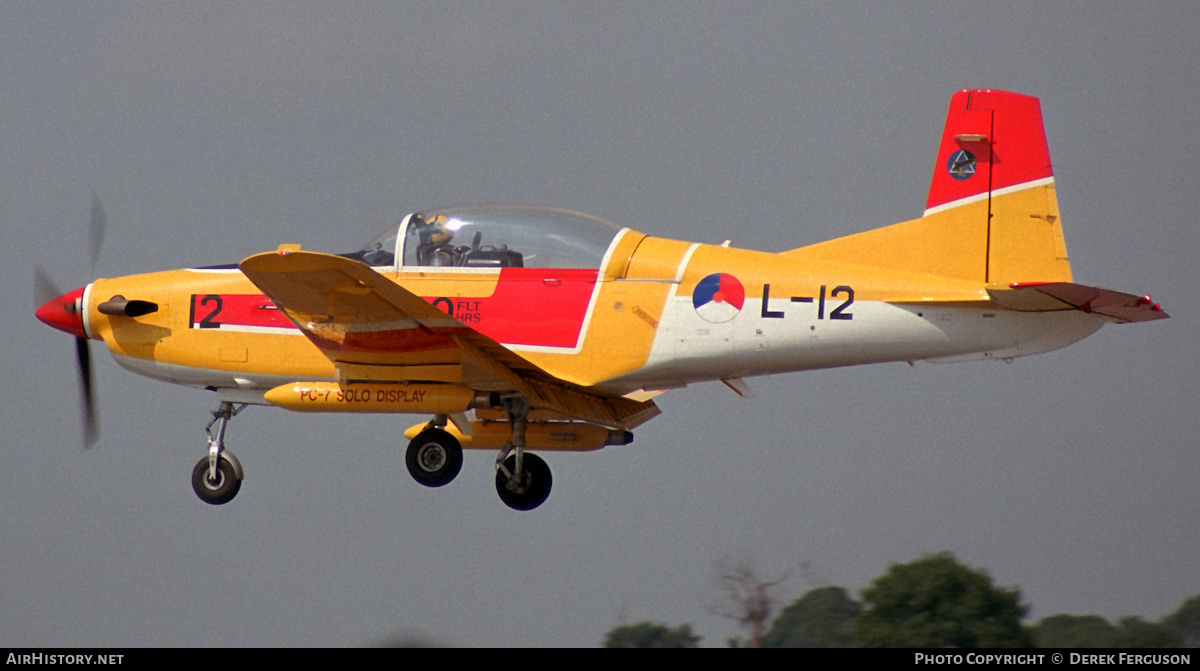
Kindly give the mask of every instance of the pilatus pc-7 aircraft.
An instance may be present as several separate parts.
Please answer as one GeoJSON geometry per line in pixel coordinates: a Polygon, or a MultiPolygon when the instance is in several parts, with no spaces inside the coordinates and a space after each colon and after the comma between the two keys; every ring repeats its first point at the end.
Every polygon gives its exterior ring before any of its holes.
{"type": "MultiPolygon", "coordinates": [[[[406,466],[416,481],[431,488],[448,484],[462,468],[462,449],[497,449],[495,482],[501,500],[513,509],[535,509],[549,496],[552,473],[535,451],[585,451],[632,442],[632,430],[660,413],[651,397],[695,382],[720,380],[740,394],[749,376],[883,362],[1006,359],[1054,350],[1076,342],[1106,324],[1166,319],[1167,314],[1148,298],[1073,283],[1056,200],[1055,185],[1037,98],[996,90],[962,90],[952,100],[922,218],[784,252],[770,253],[659,238],[563,210],[507,206],[434,209],[410,214],[358,252],[331,256],[286,245],[233,264],[103,279],[46,301],[36,312],[41,321],[76,337],[84,392],[85,443],[95,440],[87,340],[101,340],[121,366],[141,375],[213,391],[220,406],[208,426],[209,448],[192,473],[194,492],[208,504],[225,504],[239,492],[244,468],[223,444],[227,423],[247,405],[272,405],[299,412],[417,413],[432,418],[407,430],[406,466]]],[[[103,226],[103,212],[93,203],[93,233],[103,226]]],[[[40,292],[57,294],[39,270],[40,292]]]]}

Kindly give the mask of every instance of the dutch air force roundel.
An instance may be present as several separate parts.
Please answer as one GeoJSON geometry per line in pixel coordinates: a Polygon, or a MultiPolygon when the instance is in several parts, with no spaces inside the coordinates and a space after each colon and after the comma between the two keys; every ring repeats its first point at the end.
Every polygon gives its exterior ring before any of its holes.
{"type": "Polygon", "coordinates": [[[696,311],[704,320],[714,323],[726,322],[737,316],[741,310],[745,301],[745,290],[739,280],[732,275],[724,273],[715,273],[707,276],[698,283],[693,293],[693,304],[696,311]]]}

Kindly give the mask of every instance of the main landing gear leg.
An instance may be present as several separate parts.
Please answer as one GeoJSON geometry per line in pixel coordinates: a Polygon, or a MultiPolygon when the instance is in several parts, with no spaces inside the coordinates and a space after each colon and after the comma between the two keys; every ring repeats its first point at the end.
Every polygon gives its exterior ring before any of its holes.
{"type": "Polygon", "coordinates": [[[218,410],[213,412],[213,418],[206,427],[209,445],[208,456],[200,460],[193,469],[192,480],[193,489],[201,500],[212,505],[221,505],[233,499],[240,489],[243,473],[241,465],[233,454],[225,449],[224,441],[226,427],[229,420],[248,406],[244,404],[235,407],[230,401],[222,401],[218,410]],[[213,424],[217,425],[215,435],[213,431],[213,424]]]}
{"type": "Polygon", "coordinates": [[[516,510],[531,510],[541,505],[549,495],[552,484],[551,472],[547,464],[538,455],[525,453],[527,419],[530,409],[528,401],[521,396],[502,400],[512,428],[509,441],[496,458],[496,484],[498,495],[505,504],[516,510]]]}

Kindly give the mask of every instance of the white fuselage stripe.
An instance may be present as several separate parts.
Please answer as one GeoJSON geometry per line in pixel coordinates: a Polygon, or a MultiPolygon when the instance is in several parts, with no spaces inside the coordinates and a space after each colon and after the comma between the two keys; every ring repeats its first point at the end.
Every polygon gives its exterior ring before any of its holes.
{"type": "Polygon", "coordinates": [[[294,335],[299,336],[304,334],[296,326],[280,327],[275,327],[222,323],[217,326],[217,330],[229,332],[254,333],[259,334],[284,335],[294,335]]]}

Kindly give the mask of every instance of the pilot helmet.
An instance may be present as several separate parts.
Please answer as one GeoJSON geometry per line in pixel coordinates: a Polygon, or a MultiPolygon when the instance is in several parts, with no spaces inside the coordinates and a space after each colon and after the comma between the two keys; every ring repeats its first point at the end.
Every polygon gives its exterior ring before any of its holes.
{"type": "Polygon", "coordinates": [[[455,233],[446,227],[447,216],[443,215],[437,215],[428,220],[420,213],[413,215],[412,224],[417,230],[420,237],[421,245],[429,245],[438,246],[449,243],[455,233]]]}

